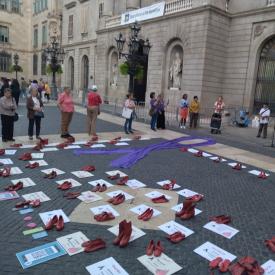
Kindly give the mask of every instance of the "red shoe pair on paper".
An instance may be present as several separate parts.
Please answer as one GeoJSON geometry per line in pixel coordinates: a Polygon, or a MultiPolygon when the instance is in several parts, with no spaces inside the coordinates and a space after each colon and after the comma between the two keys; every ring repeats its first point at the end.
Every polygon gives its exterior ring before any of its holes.
{"type": "Polygon", "coordinates": [[[264,171],[261,171],[259,175],[258,174],[258,178],[265,179],[267,179],[268,176],[266,175],[264,171]]]}
{"type": "Polygon", "coordinates": [[[56,171],[52,170],[54,171],[52,171],[48,174],[45,175],[44,178],[53,179],[57,177],[57,175],[56,171]]]}
{"type": "Polygon", "coordinates": [[[218,216],[210,217],[210,219],[208,220],[213,221],[219,224],[229,224],[231,221],[231,217],[229,216],[224,215],[220,215],[218,216]]]}
{"type": "Polygon", "coordinates": [[[0,149],[0,156],[5,154],[5,149],[0,149]]]}
{"type": "Polygon", "coordinates": [[[190,219],[191,218],[195,216],[195,209],[196,203],[192,200],[188,198],[186,198],[186,199],[183,203],[183,207],[180,212],[176,212],[176,216],[184,220],[190,219]]]}
{"type": "Polygon", "coordinates": [[[151,199],[153,203],[164,203],[169,202],[169,198],[168,200],[165,195],[164,195],[154,198],[151,199]]]}
{"type": "Polygon", "coordinates": [[[108,189],[107,188],[106,184],[102,184],[102,185],[98,183],[91,191],[94,192],[104,192],[108,189]]]}
{"type": "Polygon", "coordinates": [[[89,141],[85,144],[83,145],[86,147],[90,147],[96,143],[92,141],[89,141]]]}
{"type": "Polygon", "coordinates": [[[91,139],[92,142],[98,141],[99,137],[98,139],[98,136],[93,136],[91,139]]]}
{"type": "Polygon", "coordinates": [[[100,214],[95,215],[94,218],[96,221],[101,222],[107,221],[115,219],[115,217],[111,212],[107,212],[105,211],[100,214]]]}
{"type": "Polygon", "coordinates": [[[223,273],[227,272],[229,269],[230,264],[231,262],[227,259],[224,260],[220,257],[218,257],[216,258],[209,263],[209,267],[211,271],[212,270],[219,268],[219,271],[223,273]]]}
{"type": "Polygon", "coordinates": [[[230,271],[232,275],[248,274],[251,275],[262,275],[264,274],[264,270],[258,263],[255,259],[249,256],[247,256],[242,258],[237,262],[229,267],[229,271],[230,271]]]}
{"type": "Polygon", "coordinates": [[[118,172],[117,174],[109,176],[107,177],[111,180],[116,180],[120,178],[120,174],[118,172]]]}
{"type": "Polygon", "coordinates": [[[39,163],[38,162],[34,162],[31,164],[29,164],[25,166],[25,168],[29,168],[31,169],[38,168],[39,167],[39,163]]]}
{"type": "Polygon", "coordinates": [[[118,205],[124,202],[125,200],[125,195],[121,193],[108,200],[108,202],[114,205],[118,205]]]}
{"type": "Polygon", "coordinates": [[[109,144],[114,144],[112,145],[116,144],[120,139],[121,141],[121,136],[117,137],[109,141],[109,144]]]}
{"type": "Polygon", "coordinates": [[[44,148],[44,146],[41,142],[40,140],[36,145],[36,146],[33,147],[33,150],[38,151],[39,151],[44,148]]]}
{"type": "Polygon", "coordinates": [[[156,245],[155,245],[153,240],[151,240],[148,245],[146,249],[146,255],[151,256],[154,254],[155,257],[157,257],[161,256],[162,252],[164,252],[164,247],[162,246],[160,241],[158,241],[156,245]]]}
{"type": "Polygon", "coordinates": [[[219,163],[222,162],[222,158],[220,157],[218,157],[212,161],[215,163],[219,163]]]}
{"type": "Polygon", "coordinates": [[[115,245],[119,245],[120,247],[124,247],[128,245],[132,232],[132,225],[131,221],[127,222],[128,221],[124,220],[119,223],[119,229],[118,236],[113,240],[113,244],[115,245]]]}
{"type": "Polygon", "coordinates": [[[98,238],[98,239],[86,241],[87,242],[82,243],[82,247],[84,247],[84,252],[88,253],[91,252],[98,251],[96,250],[102,249],[106,247],[106,243],[101,239],[98,238]]]}
{"type": "Polygon", "coordinates": [[[43,145],[48,145],[48,139],[46,138],[47,139],[40,138],[40,143],[43,145]]]}
{"type": "Polygon", "coordinates": [[[66,193],[62,196],[68,199],[75,199],[82,194],[79,192],[68,192],[66,193]]]}
{"type": "Polygon", "coordinates": [[[176,180],[174,179],[172,180],[168,183],[164,184],[162,187],[162,189],[167,190],[173,190],[175,183],[176,185],[176,180]]]}
{"type": "Polygon", "coordinates": [[[239,163],[238,163],[232,167],[232,169],[237,170],[242,170],[242,165],[239,163]]]}
{"type": "Polygon", "coordinates": [[[154,211],[152,208],[147,208],[143,213],[138,216],[139,221],[140,220],[147,221],[151,219],[153,215],[154,211]]]}
{"type": "Polygon", "coordinates": [[[6,191],[17,191],[23,189],[23,182],[20,181],[18,182],[14,185],[10,185],[5,188],[6,191]]]}
{"type": "Polygon", "coordinates": [[[32,156],[31,153],[25,153],[19,157],[19,160],[27,161],[32,160],[32,156]]]}
{"type": "Polygon", "coordinates": [[[199,157],[203,157],[203,152],[199,150],[198,152],[194,153],[194,156],[199,157]]]}
{"type": "Polygon", "coordinates": [[[273,252],[275,253],[275,237],[273,237],[269,240],[265,240],[264,242],[269,249],[273,252]]]}
{"type": "Polygon", "coordinates": [[[59,189],[63,191],[68,190],[72,188],[72,183],[70,181],[66,181],[64,182],[57,187],[57,189],[59,189]]]}
{"type": "Polygon", "coordinates": [[[199,202],[200,201],[205,197],[201,194],[197,194],[195,195],[194,195],[190,197],[187,198],[188,200],[192,200],[194,202],[199,202]]]}
{"type": "Polygon", "coordinates": [[[34,200],[29,200],[23,201],[16,203],[15,208],[24,208],[26,206],[31,206],[33,208],[39,207],[41,205],[41,201],[38,199],[34,200]]]}
{"type": "Polygon", "coordinates": [[[61,143],[56,146],[57,148],[62,149],[63,149],[68,146],[72,144],[72,142],[68,141],[61,143]]]}
{"type": "Polygon", "coordinates": [[[0,170],[0,176],[5,177],[9,177],[11,172],[11,168],[9,167],[4,167],[4,168],[0,170]]]}
{"type": "Polygon", "coordinates": [[[19,148],[23,146],[22,144],[16,143],[18,144],[13,144],[9,146],[12,148],[19,148]]]}
{"type": "Polygon", "coordinates": [[[131,139],[136,140],[140,140],[141,138],[141,136],[135,136],[131,139]]]}
{"type": "Polygon", "coordinates": [[[168,240],[175,244],[180,242],[185,239],[185,235],[182,232],[178,231],[172,234],[167,237],[168,240]]]}
{"type": "Polygon", "coordinates": [[[64,221],[63,216],[60,215],[59,218],[56,214],[52,219],[49,220],[45,227],[45,230],[49,230],[53,229],[54,225],[55,226],[57,231],[60,231],[64,229],[64,221]]]}
{"type": "Polygon", "coordinates": [[[95,166],[89,165],[85,166],[80,169],[83,171],[92,172],[96,170],[95,166]]]}
{"type": "Polygon", "coordinates": [[[129,177],[127,176],[123,176],[125,177],[121,177],[116,184],[119,185],[126,185],[127,181],[128,183],[129,177]]]}

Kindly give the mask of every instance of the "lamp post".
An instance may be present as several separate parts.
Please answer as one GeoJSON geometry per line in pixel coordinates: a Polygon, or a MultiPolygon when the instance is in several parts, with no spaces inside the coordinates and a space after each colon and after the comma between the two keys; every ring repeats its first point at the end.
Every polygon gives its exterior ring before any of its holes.
{"type": "Polygon", "coordinates": [[[141,29],[140,25],[136,22],[130,26],[130,35],[128,43],[128,52],[123,52],[123,50],[126,40],[120,32],[117,38],[115,38],[117,45],[117,49],[119,53],[119,58],[120,60],[123,56],[125,58],[129,66],[129,68],[128,73],[130,77],[129,82],[129,92],[134,92],[134,80],[137,70],[137,66],[141,64],[141,65],[148,61],[147,60],[151,46],[149,39],[144,40],[139,37],[139,33],[141,29]]]}
{"type": "Polygon", "coordinates": [[[48,47],[44,49],[44,53],[48,61],[51,68],[52,76],[52,86],[51,84],[52,95],[53,99],[57,99],[57,93],[56,78],[56,74],[61,67],[61,63],[63,63],[64,58],[65,54],[64,49],[60,47],[60,45],[58,41],[57,40],[57,36],[54,36],[50,39],[52,40],[49,46],[48,47]]]}
{"type": "Polygon", "coordinates": [[[18,71],[20,70],[20,66],[18,65],[19,63],[19,55],[16,53],[13,58],[14,60],[14,69],[16,73],[16,81],[18,78],[18,71]]]}

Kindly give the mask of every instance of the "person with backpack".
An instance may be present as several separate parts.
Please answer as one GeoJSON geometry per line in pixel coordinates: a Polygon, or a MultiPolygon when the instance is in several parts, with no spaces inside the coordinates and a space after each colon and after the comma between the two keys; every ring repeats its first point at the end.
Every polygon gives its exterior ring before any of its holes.
{"type": "Polygon", "coordinates": [[[270,114],[270,110],[267,105],[268,104],[264,104],[259,113],[260,117],[260,123],[257,137],[259,138],[261,135],[263,130],[263,138],[266,138],[267,136],[267,130],[270,114]]]}

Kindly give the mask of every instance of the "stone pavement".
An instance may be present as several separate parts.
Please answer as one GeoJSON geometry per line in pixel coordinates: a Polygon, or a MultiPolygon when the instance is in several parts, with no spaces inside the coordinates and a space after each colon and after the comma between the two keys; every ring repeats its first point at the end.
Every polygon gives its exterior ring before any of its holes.
{"type": "MultiPolygon", "coordinates": [[[[193,250],[208,240],[238,257],[249,255],[255,257],[262,264],[270,259],[274,259],[274,255],[265,246],[263,241],[274,236],[275,221],[273,217],[275,212],[274,196],[275,190],[273,172],[267,180],[263,181],[246,172],[265,165],[269,162],[274,164],[274,158],[257,154],[257,162],[253,157],[253,153],[244,149],[240,155],[233,155],[241,149],[228,145],[216,144],[203,149],[224,156],[227,160],[246,157],[247,170],[235,171],[225,163],[216,164],[208,158],[196,158],[190,152],[182,153],[178,149],[157,151],[153,152],[139,162],[130,169],[119,169],[129,175],[130,179],[136,179],[146,184],[147,188],[143,188],[136,197],[141,201],[148,188],[159,190],[160,186],[155,183],[162,180],[175,178],[181,190],[185,188],[204,194],[205,199],[196,206],[203,212],[191,220],[183,221],[174,217],[170,206],[163,210],[163,214],[155,218],[157,224],[175,219],[179,223],[196,232],[179,244],[173,245],[165,238],[166,234],[160,230],[145,229],[141,229],[147,234],[143,237],[130,243],[128,247],[121,249],[112,245],[113,235],[107,230],[110,226],[95,224],[91,213],[81,222],[76,220],[84,214],[80,210],[74,219],[73,213],[81,208],[82,203],[78,200],[65,200],[62,191],[57,190],[55,180],[43,179],[42,168],[31,170],[24,168],[26,163],[17,159],[22,153],[32,151],[28,149],[18,149],[15,156],[6,156],[0,158],[11,158],[14,163],[11,167],[19,167],[25,173],[18,175],[14,175],[9,178],[0,178],[1,189],[10,184],[10,180],[31,177],[37,185],[18,191],[19,195],[42,191],[50,197],[50,201],[44,203],[30,214],[39,226],[43,225],[37,213],[58,209],[62,209],[73,221],[66,224],[62,232],[50,231],[47,237],[37,240],[32,240],[31,236],[23,236],[22,231],[27,229],[22,215],[11,210],[18,200],[1,202],[0,244],[4,249],[0,249],[0,257],[1,261],[0,274],[49,274],[53,275],[66,274],[88,274],[84,267],[111,256],[115,258],[128,273],[136,275],[151,273],[135,259],[145,254],[145,249],[148,243],[152,239],[161,241],[165,248],[165,253],[183,268],[176,274],[185,275],[208,275],[208,261],[194,253],[193,250]],[[15,253],[53,241],[58,237],[73,233],[81,230],[88,238],[93,239],[100,237],[106,241],[108,248],[89,254],[82,253],[72,256],[66,255],[23,271],[16,258],[15,253]],[[203,228],[211,215],[229,214],[232,218],[231,226],[241,231],[230,240],[207,230],[203,228]]],[[[67,172],[56,179],[74,178],[83,185],[76,187],[71,191],[86,191],[92,188],[87,181],[102,179],[108,180],[105,172],[113,169],[109,163],[119,155],[87,155],[75,156],[72,150],[60,150],[56,152],[46,152],[44,159],[50,164],[44,168],[55,167],[67,172]],[[96,165],[96,170],[93,177],[86,179],[78,179],[70,173],[87,164],[96,165]]],[[[129,141],[130,147],[140,147],[161,142],[163,138],[170,139],[181,137],[182,133],[170,130],[158,131],[154,133],[148,132],[148,125],[134,122],[134,127],[142,136],[152,139],[139,141],[129,141]]],[[[102,113],[98,125],[100,139],[109,139],[121,135],[123,119],[102,113]],[[109,131],[110,127],[115,130],[109,131]]],[[[79,115],[72,128],[77,140],[87,140],[88,136],[75,127],[85,127],[84,109],[77,107],[79,115]]],[[[45,118],[47,133],[44,137],[50,137],[50,143],[61,139],[55,134],[58,126],[57,114],[49,124],[45,118]]],[[[172,191],[176,204],[182,202],[183,198],[172,191]]],[[[17,142],[29,143],[26,136],[17,137],[17,142]]],[[[121,216],[118,221],[125,215],[125,209],[118,207],[121,216]]],[[[108,144],[106,149],[113,149],[118,147],[108,144]]],[[[136,224],[135,218],[131,216],[132,221],[136,224]]],[[[128,193],[133,192],[128,187],[128,193]]]]}

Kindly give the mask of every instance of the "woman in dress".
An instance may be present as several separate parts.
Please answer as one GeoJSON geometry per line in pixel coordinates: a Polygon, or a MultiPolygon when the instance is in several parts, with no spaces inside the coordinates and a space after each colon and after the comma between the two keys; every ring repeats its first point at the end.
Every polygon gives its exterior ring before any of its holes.
{"type": "Polygon", "coordinates": [[[151,125],[151,130],[156,131],[156,126],[158,114],[158,106],[159,102],[157,98],[156,100],[155,93],[156,92],[152,92],[151,94],[150,92],[150,112],[151,120],[150,127],[151,125]]]}
{"type": "Polygon", "coordinates": [[[186,94],[185,93],[182,97],[181,101],[180,102],[180,118],[181,116],[180,123],[180,128],[184,128],[185,130],[186,126],[186,123],[188,115],[188,109],[189,107],[187,99],[188,99],[188,95],[186,94]]]}
{"type": "Polygon", "coordinates": [[[124,130],[126,134],[132,133],[132,134],[134,133],[132,129],[133,111],[134,113],[135,108],[135,104],[133,100],[133,95],[131,94],[129,94],[126,96],[127,98],[124,105],[125,108],[129,109],[129,110],[131,113],[130,118],[126,118],[124,126],[124,130]]]}

